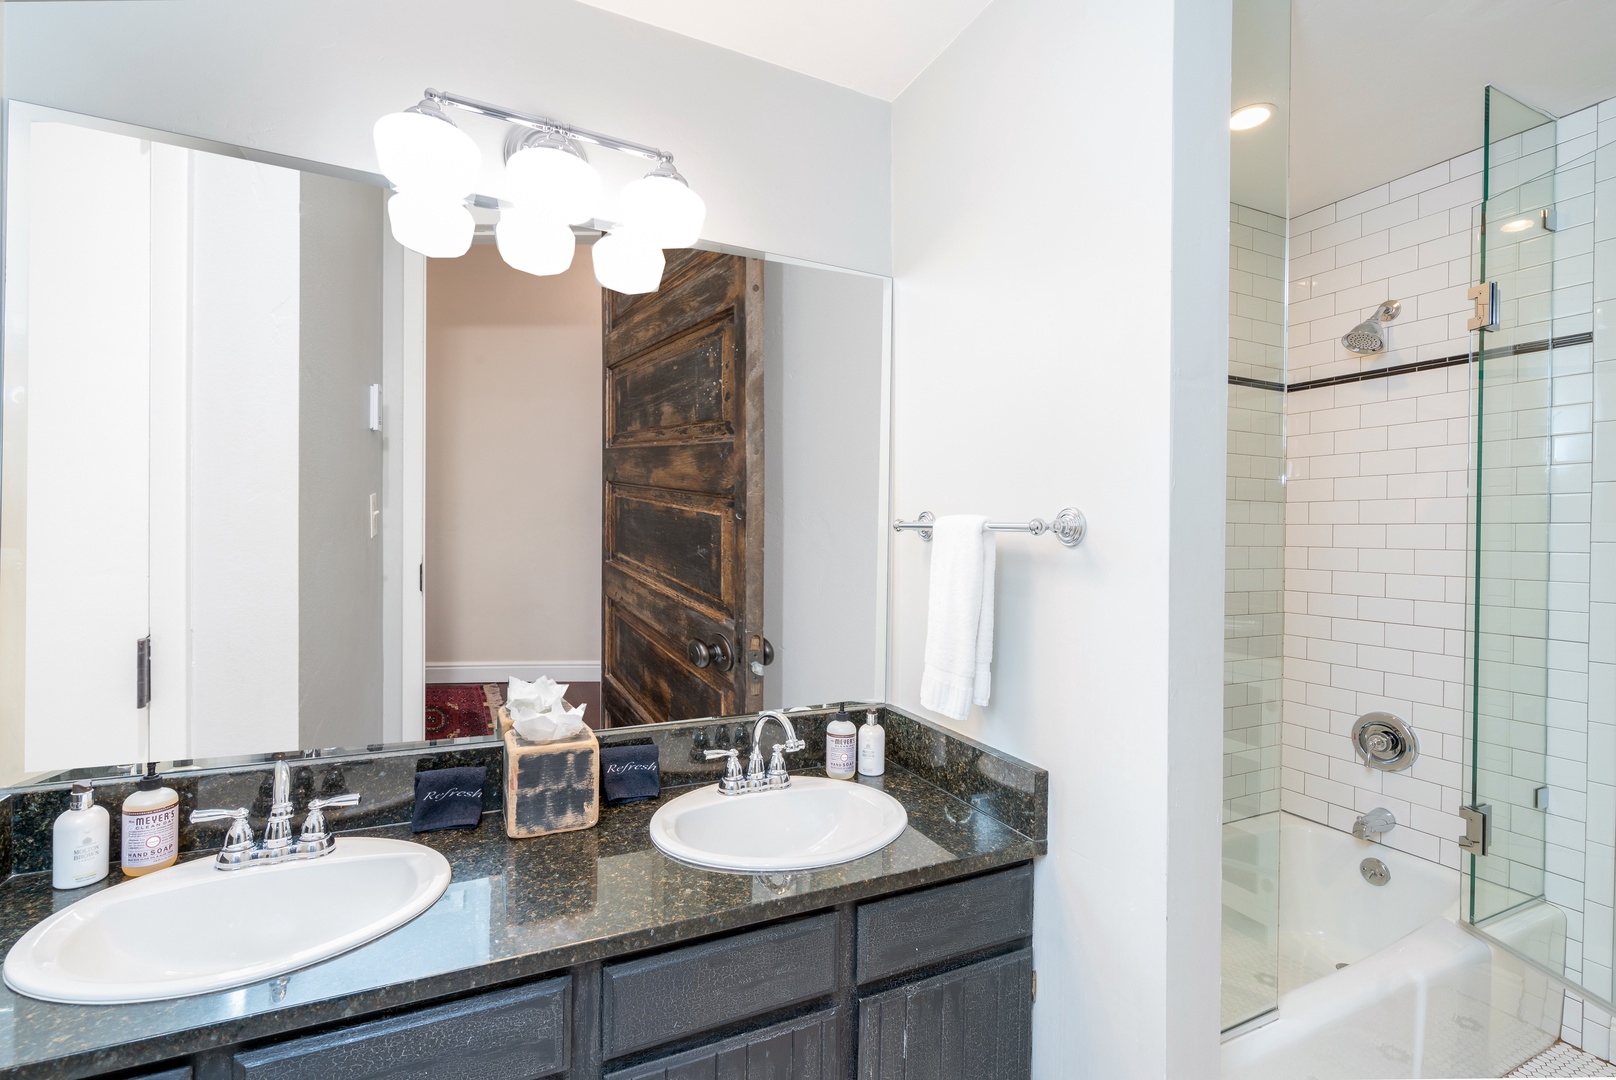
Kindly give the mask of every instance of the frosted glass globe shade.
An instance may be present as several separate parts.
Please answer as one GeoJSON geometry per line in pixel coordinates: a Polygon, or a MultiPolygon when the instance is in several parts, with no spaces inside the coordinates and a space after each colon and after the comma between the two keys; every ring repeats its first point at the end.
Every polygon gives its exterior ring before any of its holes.
{"type": "Polygon", "coordinates": [[[393,194],[387,204],[392,235],[402,245],[431,258],[454,258],[466,254],[472,242],[475,222],[468,209],[455,198],[409,192],[393,194]]]}
{"type": "Polygon", "coordinates": [[[602,183],[599,174],[589,163],[572,153],[548,145],[523,148],[511,156],[506,163],[507,189],[511,197],[526,212],[567,224],[583,223],[594,217],[600,198],[602,183]]]}
{"type": "Polygon", "coordinates": [[[416,110],[383,115],[374,125],[373,134],[380,170],[398,190],[424,194],[436,194],[460,199],[472,192],[480,173],[481,156],[474,140],[445,118],[416,110]]]}
{"type": "Polygon", "coordinates": [[[496,245],[504,261],[513,268],[537,276],[547,276],[563,273],[570,267],[576,248],[576,240],[570,228],[561,222],[516,208],[502,211],[495,228],[496,245]]]}
{"type": "Polygon", "coordinates": [[[603,287],[620,293],[633,294],[653,292],[660,286],[665,260],[661,249],[636,233],[621,231],[605,235],[592,246],[592,258],[597,282],[603,287]]]}
{"type": "Polygon", "coordinates": [[[688,247],[699,240],[705,217],[705,205],[702,199],[684,183],[669,176],[654,173],[631,182],[624,187],[621,200],[621,212],[624,226],[650,243],[662,248],[688,247]]]}

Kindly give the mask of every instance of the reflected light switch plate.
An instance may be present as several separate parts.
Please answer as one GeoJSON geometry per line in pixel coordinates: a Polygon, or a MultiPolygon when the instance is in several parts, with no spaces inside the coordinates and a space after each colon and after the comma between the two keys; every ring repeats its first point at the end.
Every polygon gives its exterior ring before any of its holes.
{"type": "Polygon", "coordinates": [[[378,495],[372,492],[369,496],[369,536],[373,539],[377,536],[379,511],[378,502],[378,495]]]}

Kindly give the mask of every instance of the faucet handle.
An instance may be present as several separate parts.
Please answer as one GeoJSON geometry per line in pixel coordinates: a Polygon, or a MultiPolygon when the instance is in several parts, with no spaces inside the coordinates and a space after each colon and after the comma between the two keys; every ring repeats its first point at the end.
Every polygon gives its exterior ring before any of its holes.
{"type": "Polygon", "coordinates": [[[327,833],[323,811],[326,807],[340,807],[357,805],[362,797],[359,793],[346,793],[322,799],[318,798],[309,800],[307,813],[300,834],[300,840],[304,842],[317,842],[324,839],[327,833]]]}
{"type": "Polygon", "coordinates": [[[247,819],[249,811],[246,807],[232,809],[210,809],[194,810],[189,816],[190,823],[200,823],[219,820],[231,819],[232,823],[226,834],[222,850],[226,852],[241,851],[252,847],[254,840],[253,832],[247,819]]]}
{"type": "Polygon", "coordinates": [[[719,785],[721,793],[727,795],[740,794],[745,788],[745,779],[740,766],[738,749],[733,748],[726,750],[704,750],[705,760],[728,759],[724,775],[719,785]]]}
{"type": "MultiPolygon", "coordinates": [[[[770,789],[779,790],[790,786],[790,777],[785,765],[783,753],[794,749],[791,745],[791,740],[784,744],[774,744],[767,773],[767,785],[770,789]]],[[[798,750],[802,745],[799,741],[798,750]]]]}

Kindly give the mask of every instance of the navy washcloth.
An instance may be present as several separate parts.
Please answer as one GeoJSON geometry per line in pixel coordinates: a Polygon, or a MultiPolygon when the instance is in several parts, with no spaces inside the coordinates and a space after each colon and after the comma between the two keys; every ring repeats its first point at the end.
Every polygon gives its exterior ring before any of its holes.
{"type": "Polygon", "coordinates": [[[482,815],[484,785],[487,771],[485,767],[459,767],[416,772],[412,827],[415,833],[451,828],[475,826],[482,815]]]}
{"type": "Polygon", "coordinates": [[[602,746],[600,752],[602,767],[602,793],[608,805],[655,798],[660,795],[660,777],[657,746],[652,743],[622,746],[602,746]]]}

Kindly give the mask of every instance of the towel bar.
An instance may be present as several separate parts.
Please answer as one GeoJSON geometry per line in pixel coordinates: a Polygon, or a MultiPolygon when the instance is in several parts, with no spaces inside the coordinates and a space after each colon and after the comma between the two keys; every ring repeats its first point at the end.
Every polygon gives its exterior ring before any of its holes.
{"type": "MultiPolygon", "coordinates": [[[[1050,531],[1064,546],[1074,547],[1081,543],[1086,535],[1087,525],[1085,516],[1077,508],[1067,507],[1058,512],[1052,523],[1040,518],[1034,518],[1026,522],[985,522],[984,529],[998,532],[1025,532],[1037,536],[1050,531]]],[[[894,531],[918,531],[923,540],[930,541],[936,517],[930,510],[921,513],[916,521],[897,520],[893,522],[894,531]]]]}

